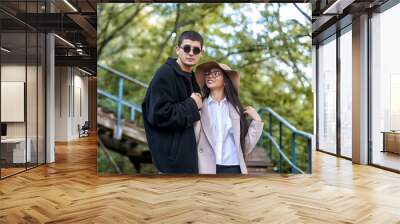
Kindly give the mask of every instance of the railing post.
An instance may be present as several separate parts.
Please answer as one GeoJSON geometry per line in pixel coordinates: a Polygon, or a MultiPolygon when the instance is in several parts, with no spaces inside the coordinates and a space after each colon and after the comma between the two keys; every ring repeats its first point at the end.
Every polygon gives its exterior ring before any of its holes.
{"type": "MultiPolygon", "coordinates": [[[[279,147],[281,151],[283,151],[282,146],[282,122],[279,122],[279,147]]],[[[282,170],[282,156],[280,152],[279,154],[279,171],[281,174],[282,170]]]]}
{"type": "MultiPolygon", "coordinates": [[[[269,108],[263,108],[259,110],[260,116],[264,113],[268,113],[269,127],[268,133],[263,130],[262,137],[268,137],[269,142],[268,149],[268,154],[270,158],[278,168],[278,172],[282,173],[284,162],[288,162],[291,173],[301,173],[303,174],[307,171],[304,171],[297,166],[297,145],[296,141],[298,136],[302,137],[307,142],[308,152],[308,173],[312,174],[312,143],[311,134],[298,130],[287,121],[278,114],[269,108]],[[274,128],[273,130],[273,118],[278,122],[279,128],[278,132],[279,136],[276,136],[277,132],[273,137],[274,128]],[[279,153],[279,162],[277,159],[273,158],[274,154],[272,153],[273,147],[277,148],[279,153]],[[290,131],[291,135],[287,136],[288,139],[283,135],[283,126],[287,127],[290,131]],[[291,140],[291,146],[292,158],[288,158],[288,157],[284,151],[284,149],[290,150],[289,145],[291,140]],[[276,141],[279,140],[279,142],[276,141]]],[[[258,143],[263,143],[264,139],[260,138],[261,141],[258,143]]]]}
{"type": "Polygon", "coordinates": [[[123,88],[123,79],[121,78],[119,78],[118,94],[117,111],[117,115],[116,128],[114,134],[114,138],[119,139],[121,138],[121,120],[122,106],[123,88]]]}
{"type": "MultiPolygon", "coordinates": [[[[292,162],[294,165],[298,165],[296,163],[296,133],[294,132],[292,132],[292,162]]],[[[293,167],[292,168],[291,167],[292,173],[296,173],[296,169],[293,167]]]]}
{"type": "MultiPolygon", "coordinates": [[[[269,133],[272,138],[272,115],[273,114],[269,113],[269,133]]],[[[273,142],[269,141],[269,157],[271,161],[272,159],[272,143],[273,142]]]]}
{"type": "Polygon", "coordinates": [[[131,111],[130,116],[131,114],[130,119],[134,124],[135,120],[135,108],[133,107],[131,107],[131,111]]]}
{"type": "Polygon", "coordinates": [[[312,145],[311,138],[308,138],[308,163],[309,174],[313,173],[312,172],[312,145]]]}

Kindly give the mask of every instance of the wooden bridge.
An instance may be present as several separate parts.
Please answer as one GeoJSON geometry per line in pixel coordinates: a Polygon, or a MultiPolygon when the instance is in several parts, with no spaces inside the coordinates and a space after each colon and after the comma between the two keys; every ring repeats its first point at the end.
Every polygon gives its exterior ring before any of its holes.
{"type": "MultiPolygon", "coordinates": [[[[142,113],[141,108],[138,103],[131,102],[123,97],[124,89],[124,85],[131,84],[133,88],[138,87],[143,89],[147,89],[148,85],[127,75],[99,63],[98,68],[118,78],[118,94],[114,95],[102,89],[98,89],[98,96],[103,97],[116,103],[115,111],[105,111],[104,108],[98,108],[99,142],[105,147],[129,157],[138,172],[142,163],[151,163],[151,156],[148,149],[142,150],[137,149],[137,144],[143,144],[147,145],[145,133],[142,127],[136,125],[136,114],[142,113]],[[122,119],[123,106],[131,113],[127,115],[129,119],[122,119]]],[[[275,162],[274,166],[278,167],[278,171],[282,173],[282,162],[289,163],[292,173],[311,173],[312,168],[311,164],[311,143],[312,135],[298,130],[278,114],[270,108],[266,107],[258,110],[262,118],[268,121],[268,132],[263,129],[261,142],[246,159],[246,163],[250,174],[259,174],[273,172],[272,150],[276,150],[279,158],[275,162]],[[300,138],[306,141],[308,157],[308,171],[300,169],[297,165],[296,156],[296,140],[300,138]],[[291,158],[288,158],[283,150],[283,127],[290,131],[291,143],[285,143],[286,148],[291,147],[291,158]],[[277,126],[278,131],[274,136],[272,123],[277,126]],[[268,141],[268,149],[263,148],[264,139],[268,141]]]]}
{"type": "MultiPolygon", "coordinates": [[[[151,155],[148,149],[144,151],[137,149],[137,144],[147,144],[145,132],[143,128],[129,121],[125,120],[121,121],[121,128],[122,136],[120,140],[115,139],[113,134],[116,130],[116,118],[113,112],[108,112],[99,107],[97,111],[98,127],[98,136],[106,148],[112,150],[130,158],[135,167],[136,170],[140,172],[140,164],[145,163],[152,163],[151,159],[151,155]]],[[[273,172],[272,169],[273,165],[266,153],[265,149],[258,147],[256,147],[250,155],[246,158],[246,162],[249,174],[261,174],[273,172]]]]}

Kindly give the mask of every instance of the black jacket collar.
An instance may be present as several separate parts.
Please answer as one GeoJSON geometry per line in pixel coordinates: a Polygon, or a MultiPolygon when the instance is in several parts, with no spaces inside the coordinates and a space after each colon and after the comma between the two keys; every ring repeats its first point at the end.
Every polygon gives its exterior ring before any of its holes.
{"type": "Polygon", "coordinates": [[[193,76],[194,74],[193,70],[192,72],[186,72],[181,69],[179,65],[176,61],[178,59],[174,58],[168,58],[167,62],[165,63],[171,66],[176,72],[176,74],[181,75],[186,77],[190,77],[189,78],[193,76]]]}

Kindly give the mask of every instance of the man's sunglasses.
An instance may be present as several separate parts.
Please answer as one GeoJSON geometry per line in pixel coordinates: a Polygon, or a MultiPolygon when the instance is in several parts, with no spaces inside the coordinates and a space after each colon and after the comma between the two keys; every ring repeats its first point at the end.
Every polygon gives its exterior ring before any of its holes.
{"type": "Polygon", "coordinates": [[[202,50],[198,47],[193,47],[193,48],[189,45],[185,45],[182,47],[180,46],[181,49],[183,49],[183,51],[187,54],[189,54],[191,50],[192,50],[192,51],[194,55],[198,55],[201,51],[202,50]]]}

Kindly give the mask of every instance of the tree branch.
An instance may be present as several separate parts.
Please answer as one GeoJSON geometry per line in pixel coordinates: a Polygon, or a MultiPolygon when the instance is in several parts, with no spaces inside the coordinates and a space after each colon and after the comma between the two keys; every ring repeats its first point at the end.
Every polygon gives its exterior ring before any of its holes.
{"type": "MultiPolygon", "coordinates": [[[[289,44],[286,37],[283,37],[283,39],[280,35],[281,38],[280,38],[283,42],[284,43],[284,47],[283,47],[291,63],[289,63],[285,60],[281,60],[290,67],[292,67],[293,70],[295,74],[295,76],[296,74],[303,85],[303,80],[301,79],[308,80],[299,68],[298,69],[297,63],[288,47],[289,44]]],[[[281,34],[283,33],[282,27],[283,25],[280,19],[280,5],[278,5],[278,9],[276,13],[275,13],[277,16],[278,29],[281,34]]]]}
{"type": "Polygon", "coordinates": [[[306,13],[295,3],[293,3],[297,10],[310,22],[312,22],[312,20],[310,16],[306,13]]]}
{"type": "Polygon", "coordinates": [[[174,28],[173,29],[169,34],[162,44],[161,44],[159,52],[156,58],[156,64],[158,64],[161,58],[160,58],[166,46],[171,38],[174,32],[177,36],[176,32],[177,33],[178,26],[180,15],[180,3],[176,4],[176,15],[174,24],[174,28]]]}
{"type": "Polygon", "coordinates": [[[100,148],[104,153],[106,156],[106,157],[111,164],[112,164],[114,168],[117,172],[119,175],[121,172],[121,170],[120,169],[114,160],[109,153],[105,146],[99,136],[98,138],[97,137],[98,141],[98,142],[100,146],[100,148]]]}
{"type": "Polygon", "coordinates": [[[108,29],[110,24],[114,17],[114,12],[115,4],[112,4],[112,5],[108,11],[107,9],[108,13],[108,18],[107,22],[100,31],[98,37],[99,40],[101,40],[104,34],[108,29]]]}
{"type": "Polygon", "coordinates": [[[134,19],[147,4],[140,7],[140,4],[133,13],[129,16],[127,20],[112,31],[112,33],[106,37],[103,41],[100,42],[98,50],[98,57],[100,58],[101,55],[106,45],[114,38],[128,25],[133,22],[134,19]]]}

